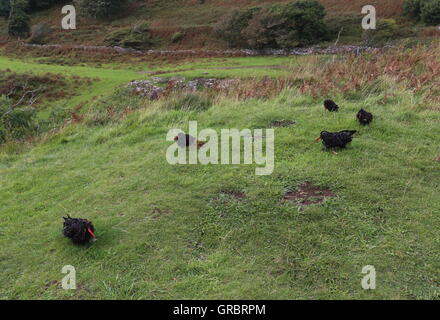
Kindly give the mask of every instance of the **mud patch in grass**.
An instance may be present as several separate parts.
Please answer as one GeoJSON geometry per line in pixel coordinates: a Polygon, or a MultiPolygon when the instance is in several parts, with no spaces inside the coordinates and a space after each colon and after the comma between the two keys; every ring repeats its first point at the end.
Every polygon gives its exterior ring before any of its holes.
{"type": "Polygon", "coordinates": [[[314,186],[311,182],[305,182],[299,186],[297,191],[293,192],[286,192],[283,198],[283,201],[293,201],[298,203],[301,205],[309,205],[322,203],[326,198],[331,197],[335,197],[336,195],[331,189],[314,186]]]}
{"type": "Polygon", "coordinates": [[[220,192],[222,193],[220,194],[228,196],[237,200],[241,200],[246,199],[246,194],[243,192],[235,190],[224,190],[220,192]]]}

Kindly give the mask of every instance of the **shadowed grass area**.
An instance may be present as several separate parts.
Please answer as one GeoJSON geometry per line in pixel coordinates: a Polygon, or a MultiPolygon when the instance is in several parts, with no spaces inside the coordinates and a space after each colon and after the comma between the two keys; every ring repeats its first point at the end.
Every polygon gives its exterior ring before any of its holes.
{"type": "Polygon", "coordinates": [[[124,119],[97,126],[87,122],[68,126],[29,150],[17,154],[0,148],[0,269],[0,298],[43,299],[53,298],[184,299],[289,299],[324,298],[385,299],[438,298],[440,203],[438,192],[440,185],[439,163],[433,160],[440,152],[438,126],[440,115],[437,111],[413,107],[423,102],[404,90],[384,104],[381,94],[351,100],[335,97],[342,110],[337,114],[325,112],[320,101],[292,90],[285,90],[273,99],[240,101],[218,97],[207,111],[166,111],[166,102],[137,102],[146,109],[127,114],[124,119]],[[271,176],[255,176],[255,165],[169,165],[164,155],[171,144],[164,139],[170,128],[186,129],[189,120],[198,120],[199,129],[208,128],[266,128],[275,120],[295,120],[294,126],[275,129],[275,170],[271,176]],[[69,214],[94,221],[98,241],[87,247],[76,247],[61,235],[62,215],[69,214]],[[285,192],[292,191],[305,181],[331,190],[337,195],[319,204],[307,206],[281,201],[285,192]],[[313,141],[321,130],[359,129],[351,146],[335,155],[322,149],[321,145],[313,141]],[[60,288],[61,268],[69,264],[76,267],[78,290],[65,291],[60,288]],[[377,274],[377,290],[362,290],[362,268],[374,264],[377,274]],[[359,127],[354,116],[361,106],[374,113],[375,119],[371,127],[359,127]],[[234,198],[224,190],[242,192],[246,197],[234,198]]]}

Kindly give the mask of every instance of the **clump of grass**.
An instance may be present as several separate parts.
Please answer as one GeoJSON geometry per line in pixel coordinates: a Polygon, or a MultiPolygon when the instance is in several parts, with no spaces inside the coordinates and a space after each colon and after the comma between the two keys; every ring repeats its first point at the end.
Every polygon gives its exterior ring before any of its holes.
{"type": "Polygon", "coordinates": [[[275,96],[285,89],[296,88],[303,94],[309,94],[315,98],[338,94],[350,99],[363,99],[373,94],[387,94],[390,89],[397,85],[423,97],[425,101],[439,103],[440,99],[438,92],[440,88],[440,61],[437,56],[440,49],[440,43],[436,42],[429,47],[421,46],[405,49],[401,47],[389,50],[385,52],[379,51],[368,52],[358,56],[352,55],[334,58],[312,56],[302,64],[292,66],[290,75],[286,77],[257,79],[241,81],[238,85],[221,90],[225,95],[234,97],[238,99],[261,98],[265,99],[275,96]]]}
{"type": "Polygon", "coordinates": [[[0,144],[10,140],[17,139],[22,139],[28,137],[36,131],[37,127],[35,119],[36,113],[35,109],[30,107],[18,107],[13,105],[11,100],[3,96],[0,96],[0,144]]]}
{"type": "Polygon", "coordinates": [[[384,53],[378,52],[366,53],[360,56],[349,55],[345,60],[332,63],[327,63],[325,67],[320,70],[320,66],[316,65],[314,75],[311,79],[305,80],[300,87],[300,91],[304,93],[310,93],[315,96],[325,95],[331,92],[338,92],[344,94],[349,94],[370,87],[376,94],[379,91],[386,91],[388,85],[385,80],[383,87],[377,85],[379,79],[385,77],[390,79],[396,83],[401,84],[407,89],[411,90],[415,93],[423,95],[426,100],[433,100],[439,102],[440,98],[437,93],[440,86],[440,62],[438,58],[438,52],[440,49],[440,44],[438,43],[427,48],[422,46],[410,49],[397,48],[384,53]]]}
{"type": "Polygon", "coordinates": [[[86,124],[94,126],[95,125],[104,125],[112,122],[124,117],[127,114],[144,106],[143,101],[139,96],[132,94],[128,88],[119,88],[112,95],[102,98],[93,103],[85,115],[85,120],[86,124]]]}
{"type": "Polygon", "coordinates": [[[208,109],[212,106],[213,102],[209,96],[195,93],[183,93],[183,94],[173,97],[165,104],[165,108],[170,110],[193,111],[204,111],[208,109]]]}

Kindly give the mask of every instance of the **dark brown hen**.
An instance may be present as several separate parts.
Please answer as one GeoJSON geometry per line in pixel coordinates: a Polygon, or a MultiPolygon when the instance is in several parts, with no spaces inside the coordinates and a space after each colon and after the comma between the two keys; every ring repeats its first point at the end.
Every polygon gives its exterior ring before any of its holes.
{"type": "Polygon", "coordinates": [[[373,119],[373,114],[363,109],[361,109],[357,114],[357,118],[360,124],[365,125],[366,125],[370,124],[373,119]]]}
{"type": "Polygon", "coordinates": [[[337,112],[339,109],[339,107],[334,101],[330,100],[325,100],[324,103],[325,110],[326,109],[331,112],[337,112]]]}
{"type": "Polygon", "coordinates": [[[198,149],[202,147],[205,143],[206,142],[199,141],[195,138],[188,134],[185,134],[181,132],[176,136],[175,136],[174,140],[176,141],[178,146],[182,148],[188,147],[196,143],[198,149]]]}

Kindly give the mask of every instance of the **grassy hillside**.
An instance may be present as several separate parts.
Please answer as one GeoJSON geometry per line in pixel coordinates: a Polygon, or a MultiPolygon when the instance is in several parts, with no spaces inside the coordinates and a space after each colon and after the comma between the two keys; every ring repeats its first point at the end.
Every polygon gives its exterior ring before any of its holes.
{"type": "MultiPolygon", "coordinates": [[[[168,1],[149,0],[145,1],[134,1],[126,11],[108,21],[98,21],[91,19],[80,18],[77,30],[61,30],[61,6],[40,12],[32,15],[32,24],[45,23],[49,24],[55,30],[48,39],[49,43],[74,44],[102,44],[106,35],[121,28],[132,26],[140,21],[146,21],[151,25],[153,36],[158,40],[155,47],[180,48],[225,48],[226,44],[212,33],[212,26],[224,15],[232,9],[269,5],[276,3],[285,3],[290,1],[256,0],[241,0],[237,1],[225,0],[207,0],[202,4],[197,0],[174,0],[168,1]],[[173,42],[172,37],[178,32],[182,34],[180,41],[173,42]]],[[[348,1],[328,0],[320,0],[327,10],[326,20],[330,25],[338,27],[335,36],[343,25],[340,43],[346,43],[361,42],[360,22],[362,17],[361,10],[364,5],[375,5],[379,19],[390,18],[397,20],[400,29],[414,28],[414,32],[423,32],[423,27],[419,28],[402,15],[403,0],[391,0],[387,1],[375,0],[371,1],[361,0],[348,1]]],[[[5,33],[6,27],[5,21],[0,21],[0,27],[5,33]]],[[[406,36],[410,37],[411,33],[402,31],[406,36]]],[[[431,29],[429,36],[433,35],[431,29]]]]}
{"type": "Polygon", "coordinates": [[[3,155],[1,161],[1,235],[2,249],[1,298],[8,298],[189,298],[282,298],[287,299],[312,298],[438,298],[438,244],[440,171],[433,159],[438,153],[438,112],[414,112],[410,96],[404,94],[388,105],[378,106],[376,95],[364,101],[340,101],[344,109],[338,116],[324,112],[319,102],[299,96],[293,91],[286,91],[274,100],[239,102],[223,100],[206,112],[164,112],[155,108],[132,114],[122,122],[102,127],[75,125],[22,155],[3,155]],[[168,128],[186,126],[188,120],[198,120],[201,128],[241,128],[264,127],[275,119],[294,119],[298,124],[290,128],[276,129],[276,170],[271,177],[256,177],[253,166],[169,166],[164,155],[169,144],[164,138],[168,128]],[[91,218],[97,226],[98,241],[87,249],[74,247],[60,234],[61,216],[69,214],[91,218]],[[338,195],[322,204],[306,206],[281,201],[285,191],[294,189],[305,181],[329,188],[338,195]],[[361,131],[349,149],[336,155],[324,151],[312,140],[323,129],[335,130],[344,128],[357,128],[361,131]],[[67,264],[75,265],[80,289],[71,294],[59,289],[60,269],[67,264]],[[378,290],[365,292],[360,285],[362,266],[375,265],[378,273],[378,290]],[[377,115],[376,123],[370,128],[361,129],[355,123],[354,114],[361,107],[366,107],[377,115]],[[245,199],[239,199],[223,194],[224,190],[245,192],[245,199]]]}
{"type": "MultiPolygon", "coordinates": [[[[130,79],[149,78],[148,74],[139,73],[147,64],[128,69],[115,69],[112,64],[99,68],[40,64],[36,59],[23,61],[0,58],[0,69],[10,68],[16,72],[52,72],[100,79],[79,97],[88,101],[81,120],[67,123],[55,130],[23,142],[8,142],[0,147],[0,299],[92,298],[99,299],[299,299],[315,298],[336,299],[439,299],[439,213],[440,162],[435,160],[440,154],[438,94],[440,75],[438,46],[350,57],[250,58],[208,59],[183,63],[178,69],[189,69],[187,77],[219,72],[224,76],[239,76],[244,79],[230,90],[197,92],[191,109],[180,109],[186,94],[175,94],[156,101],[149,101],[124,90],[113,90],[130,79]],[[198,120],[199,130],[206,128],[270,128],[278,120],[294,121],[293,125],[275,128],[275,170],[271,176],[255,176],[255,165],[169,165],[164,155],[172,142],[164,140],[170,128],[186,129],[189,120],[198,120]],[[90,218],[96,226],[97,241],[85,247],[77,247],[61,235],[62,215],[90,218]],[[314,141],[321,130],[355,129],[359,131],[349,148],[333,154],[314,141]],[[328,198],[285,200],[301,188],[304,183],[333,194],[328,198]],[[61,290],[62,266],[76,266],[78,290],[61,290]],[[377,272],[377,289],[364,291],[360,285],[364,265],[374,265],[377,272]],[[258,66],[281,65],[289,68],[271,77],[262,77],[267,69],[214,69],[223,63],[229,66],[258,66]],[[375,119],[371,127],[359,127],[354,115],[362,107],[374,113],[375,119]],[[340,113],[327,113],[322,106],[322,99],[334,98],[341,107],[340,113]],[[213,105],[205,110],[190,110],[197,105],[197,99],[209,99],[213,105]],[[252,70],[256,79],[248,79],[252,70]],[[88,97],[101,95],[91,102],[88,97]]],[[[167,76],[180,74],[173,66],[161,65],[167,76]]]]}
{"type": "Polygon", "coordinates": [[[440,299],[440,196],[440,57],[439,30],[416,23],[402,16],[402,0],[321,0],[327,10],[326,23],[335,37],[319,45],[334,44],[340,30],[339,44],[358,44],[363,42],[359,13],[364,4],[375,4],[380,19],[386,19],[393,30],[392,38],[410,38],[404,45],[350,54],[310,54],[302,56],[247,56],[245,51],[226,52],[227,44],[213,35],[213,25],[231,9],[274,4],[288,1],[224,0],[133,1],[129,9],[108,22],[79,18],[77,31],[60,30],[61,6],[32,14],[32,24],[47,23],[53,30],[46,42],[62,46],[30,47],[5,35],[6,20],[0,20],[0,299],[440,299]],[[275,167],[272,175],[256,176],[256,165],[170,165],[166,160],[166,151],[174,142],[165,140],[168,130],[178,128],[187,130],[189,121],[197,121],[199,129],[275,129],[275,167]],[[155,49],[171,49],[166,52],[121,52],[106,48],[83,48],[76,45],[102,45],[107,34],[146,21],[151,26],[155,49]],[[93,220],[97,241],[78,247],[62,235],[62,217],[68,214],[93,220]],[[331,152],[315,141],[321,131],[337,131],[347,129],[358,131],[348,148],[331,152]],[[61,269],[68,264],[76,268],[77,290],[63,290],[61,269]],[[375,291],[361,288],[362,267],[373,264],[377,274],[375,291]],[[355,115],[361,107],[375,114],[371,126],[359,126],[355,115]],[[152,97],[126,85],[136,79],[162,93],[152,97]],[[329,113],[322,107],[324,99],[333,99],[340,105],[339,113],[329,113]],[[20,95],[38,91],[38,102],[21,103],[20,95]],[[190,81],[223,81],[219,86],[189,86],[190,81]],[[36,118],[20,118],[21,107],[32,107],[36,118]],[[173,49],[210,49],[181,52],[173,49]]]}

